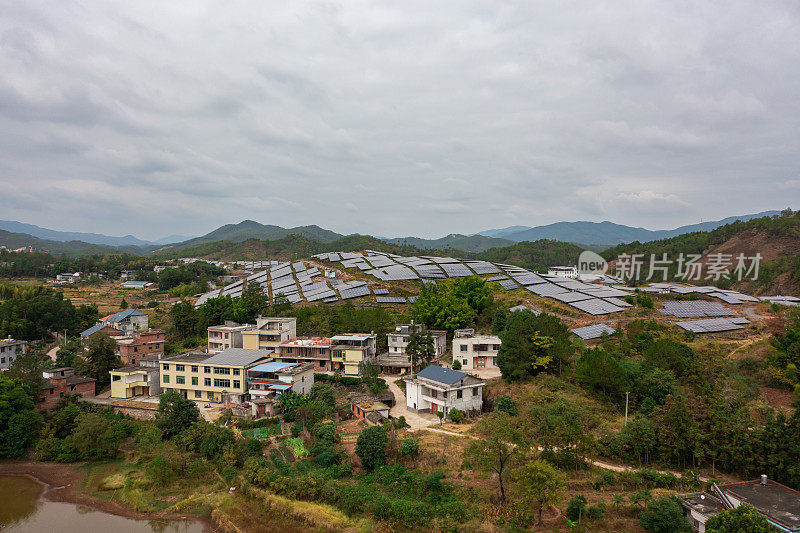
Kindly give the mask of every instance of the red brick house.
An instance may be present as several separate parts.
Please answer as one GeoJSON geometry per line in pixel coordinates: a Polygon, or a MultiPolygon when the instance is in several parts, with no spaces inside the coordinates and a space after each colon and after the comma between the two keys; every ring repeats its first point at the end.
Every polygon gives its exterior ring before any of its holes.
{"type": "Polygon", "coordinates": [[[95,379],[84,377],[74,375],[74,370],[70,367],[64,367],[55,369],[46,370],[42,373],[45,381],[41,391],[39,403],[37,409],[44,410],[52,408],[65,396],[79,394],[84,398],[95,396],[95,379]]]}
{"type": "Polygon", "coordinates": [[[125,365],[137,365],[142,358],[156,356],[160,358],[164,355],[165,345],[165,332],[162,330],[133,331],[123,337],[115,337],[116,347],[116,353],[125,365]]]}

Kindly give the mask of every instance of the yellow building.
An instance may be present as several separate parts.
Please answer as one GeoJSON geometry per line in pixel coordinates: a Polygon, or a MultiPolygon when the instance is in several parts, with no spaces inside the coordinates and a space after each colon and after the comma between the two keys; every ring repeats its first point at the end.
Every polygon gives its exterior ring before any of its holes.
{"type": "Polygon", "coordinates": [[[124,367],[110,371],[111,381],[111,393],[110,397],[116,399],[126,399],[138,396],[157,396],[161,391],[159,377],[159,360],[156,356],[151,358],[144,358],[139,365],[133,365],[124,367]]]}
{"type": "Polygon", "coordinates": [[[376,342],[377,336],[374,334],[344,334],[335,336],[331,338],[331,355],[332,369],[335,371],[340,371],[343,375],[356,377],[360,375],[360,366],[362,362],[372,363],[375,359],[376,353],[376,342]]]}
{"type": "Polygon", "coordinates": [[[185,398],[198,401],[242,403],[247,392],[247,369],[270,359],[272,352],[267,350],[255,350],[236,348],[230,348],[214,354],[192,353],[161,360],[161,387],[166,390],[171,389],[176,390],[185,398]]]}
{"type": "Polygon", "coordinates": [[[281,343],[286,342],[296,337],[296,318],[290,317],[258,317],[255,328],[249,330],[241,331],[242,339],[242,347],[245,349],[264,349],[271,350],[278,352],[281,343]]]}

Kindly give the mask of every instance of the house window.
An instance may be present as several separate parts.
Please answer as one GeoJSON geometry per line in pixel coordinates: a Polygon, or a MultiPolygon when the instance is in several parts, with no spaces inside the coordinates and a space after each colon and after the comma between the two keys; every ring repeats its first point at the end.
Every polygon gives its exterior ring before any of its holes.
{"type": "Polygon", "coordinates": [[[113,375],[112,377],[112,381],[119,381],[121,380],[121,376],[117,375],[113,375]]]}
{"type": "Polygon", "coordinates": [[[476,387],[474,388],[473,389],[473,396],[478,396],[480,392],[480,388],[476,387]]]}
{"type": "Polygon", "coordinates": [[[462,352],[466,352],[468,347],[466,346],[468,345],[460,345],[460,351],[462,352]]]}
{"type": "Polygon", "coordinates": [[[197,390],[195,390],[195,398],[201,398],[201,391],[197,390]]]}
{"type": "Polygon", "coordinates": [[[233,388],[238,389],[240,388],[240,381],[238,380],[234,380],[233,383],[233,388]]]}
{"type": "Polygon", "coordinates": [[[463,359],[462,362],[462,366],[466,366],[468,362],[468,360],[467,359],[463,359]]]}
{"type": "Polygon", "coordinates": [[[228,379],[214,379],[214,387],[219,387],[230,388],[232,382],[228,379]]]}
{"type": "Polygon", "coordinates": [[[207,396],[209,400],[214,400],[214,393],[212,392],[208,392],[207,396]]]}
{"type": "Polygon", "coordinates": [[[169,375],[165,375],[167,374],[163,375],[163,382],[165,383],[169,383],[169,375]]]}
{"type": "Polygon", "coordinates": [[[192,377],[191,380],[191,384],[195,386],[199,385],[198,384],[198,378],[196,377],[192,377]]]}
{"type": "Polygon", "coordinates": [[[230,375],[231,368],[228,368],[214,367],[214,374],[219,374],[230,375]]]}
{"type": "Polygon", "coordinates": [[[191,368],[191,372],[196,373],[199,371],[199,367],[196,365],[192,365],[191,368]]]}
{"type": "Polygon", "coordinates": [[[235,368],[234,370],[233,368],[233,375],[235,376],[239,376],[240,374],[240,370],[235,368]]]}
{"type": "Polygon", "coordinates": [[[499,351],[500,347],[500,345],[498,344],[494,344],[493,346],[493,350],[495,351],[499,351]]]}
{"type": "Polygon", "coordinates": [[[226,332],[224,335],[224,338],[227,339],[229,338],[229,333],[226,332]]]}
{"type": "Polygon", "coordinates": [[[463,395],[462,394],[462,390],[458,390],[457,393],[457,399],[461,399],[463,395]]]}
{"type": "Polygon", "coordinates": [[[168,371],[169,369],[169,365],[167,364],[163,364],[162,367],[163,370],[168,371]]]}
{"type": "Polygon", "coordinates": [[[204,386],[209,387],[211,386],[211,378],[204,378],[204,386]]]}
{"type": "Polygon", "coordinates": [[[182,376],[176,376],[176,384],[185,384],[185,378],[182,376]]]}
{"type": "Polygon", "coordinates": [[[185,371],[185,368],[183,364],[176,364],[176,371],[181,372],[185,371]]]}
{"type": "Polygon", "coordinates": [[[205,368],[204,366],[204,373],[211,373],[211,367],[206,366],[205,368]]]}

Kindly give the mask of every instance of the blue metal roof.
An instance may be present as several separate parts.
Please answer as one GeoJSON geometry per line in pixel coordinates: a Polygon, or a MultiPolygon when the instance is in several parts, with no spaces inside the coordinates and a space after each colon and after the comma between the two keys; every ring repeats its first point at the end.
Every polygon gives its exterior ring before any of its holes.
{"type": "Polygon", "coordinates": [[[299,363],[275,362],[267,362],[255,366],[249,369],[248,372],[275,372],[290,367],[297,365],[299,363]]]}
{"type": "Polygon", "coordinates": [[[275,385],[270,385],[269,388],[270,390],[285,391],[291,388],[291,384],[273,384],[275,385]]]}
{"type": "Polygon", "coordinates": [[[80,333],[80,336],[85,337],[86,337],[90,336],[99,331],[105,327],[106,327],[103,323],[98,323],[80,333]]]}
{"type": "Polygon", "coordinates": [[[469,374],[435,365],[430,365],[417,374],[420,377],[434,381],[450,385],[457,382],[467,376],[469,374]]]}
{"type": "Polygon", "coordinates": [[[146,314],[135,309],[130,308],[125,310],[121,311],[110,316],[107,320],[109,322],[118,322],[127,318],[131,316],[140,316],[146,314]]]}

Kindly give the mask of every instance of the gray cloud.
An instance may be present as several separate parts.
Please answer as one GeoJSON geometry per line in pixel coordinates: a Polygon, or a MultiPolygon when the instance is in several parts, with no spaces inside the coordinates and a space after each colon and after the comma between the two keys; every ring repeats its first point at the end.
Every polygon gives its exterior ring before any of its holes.
{"type": "Polygon", "coordinates": [[[800,121],[800,9],[795,2],[614,2],[568,3],[524,2],[116,2],[86,5],[70,2],[43,4],[11,0],[0,4],[0,185],[5,217],[51,227],[155,238],[170,233],[203,233],[217,226],[247,218],[280,225],[316,224],[346,233],[437,236],[516,224],[544,224],[560,220],[607,220],[655,229],[785,206],[800,207],[800,142],[795,132],[800,121]]]}

